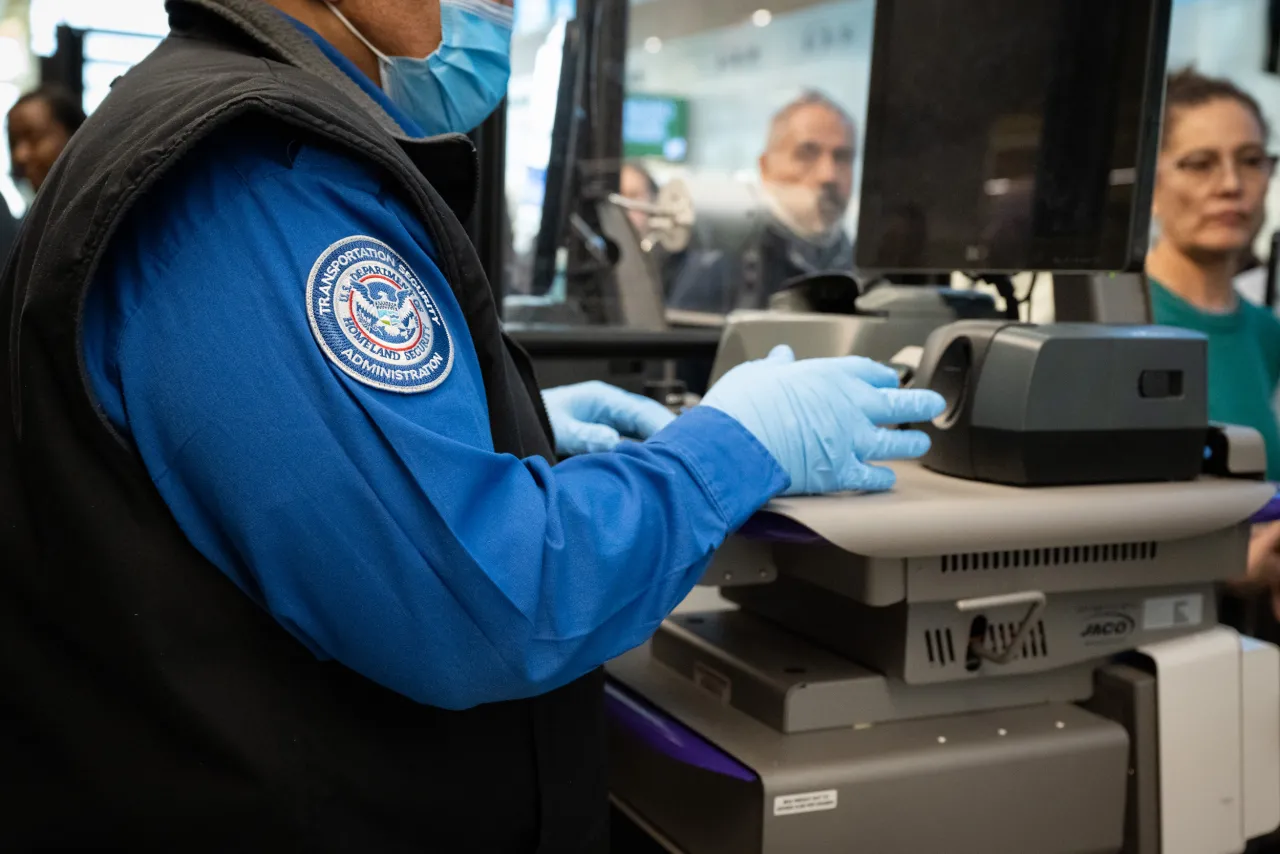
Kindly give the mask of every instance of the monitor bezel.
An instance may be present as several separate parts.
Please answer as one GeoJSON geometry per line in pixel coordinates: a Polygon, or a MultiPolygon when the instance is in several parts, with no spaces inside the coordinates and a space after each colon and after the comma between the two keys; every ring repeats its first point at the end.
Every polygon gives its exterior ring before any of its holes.
{"type": "MultiPolygon", "coordinates": [[[[1116,265],[1084,268],[1072,265],[1035,267],[1036,272],[1087,274],[1137,272],[1142,270],[1150,239],[1152,198],[1161,139],[1169,39],[1172,16],[1172,0],[1111,0],[1115,2],[1140,2],[1149,4],[1141,116],[1135,161],[1137,165],[1134,187],[1134,202],[1130,212],[1125,254],[1116,265]]],[[[984,267],[975,271],[970,263],[909,267],[895,266],[891,271],[866,256],[871,242],[866,232],[867,189],[888,142],[882,137],[873,135],[872,128],[882,124],[891,108],[889,93],[884,84],[889,72],[890,54],[886,49],[895,19],[912,0],[876,0],[867,113],[862,143],[863,156],[856,263],[860,271],[871,273],[935,274],[962,271],[1008,274],[1023,272],[1032,267],[984,267]]],[[[1010,0],[1011,4],[1029,0],[1010,0]]]]}

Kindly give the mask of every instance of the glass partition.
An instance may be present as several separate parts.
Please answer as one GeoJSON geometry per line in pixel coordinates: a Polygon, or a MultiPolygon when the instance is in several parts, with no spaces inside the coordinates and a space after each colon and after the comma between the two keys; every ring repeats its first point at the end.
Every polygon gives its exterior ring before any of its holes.
{"type": "MultiPolygon", "coordinates": [[[[625,70],[626,96],[618,195],[656,270],[666,307],[718,314],[739,307],[760,307],[787,276],[821,267],[854,271],[852,240],[856,227],[875,0],[630,0],[625,70]]],[[[525,25],[515,42],[506,189],[514,237],[509,292],[527,294],[528,272],[540,220],[565,21],[575,14],[573,1],[538,0],[524,13],[525,25]]],[[[1268,0],[1175,0],[1169,55],[1170,68],[1192,64],[1204,72],[1229,77],[1258,98],[1273,125],[1280,125],[1280,75],[1265,71],[1268,0]]],[[[1267,220],[1256,249],[1264,257],[1280,215],[1280,182],[1273,182],[1267,220]]],[[[555,288],[540,300],[573,302],[574,294],[555,288]]],[[[568,308],[559,316],[582,319],[568,308]]]]}
{"type": "Polygon", "coordinates": [[[515,20],[512,48],[512,73],[507,99],[507,132],[505,196],[512,237],[512,248],[506,280],[508,292],[517,295],[530,293],[534,247],[541,223],[553,126],[561,73],[561,61],[567,24],[576,12],[575,0],[522,0],[515,4],[515,20]]]}
{"type": "MultiPolygon", "coordinates": [[[[715,312],[762,305],[787,275],[821,266],[852,270],[852,236],[855,232],[875,0],[616,0],[628,9],[626,51],[616,72],[625,80],[620,163],[584,164],[609,180],[656,273],[661,300],[669,308],[715,312]]],[[[533,253],[541,222],[567,24],[579,10],[576,0],[517,0],[508,109],[504,197],[511,244],[505,290],[516,299],[573,302],[560,275],[547,295],[530,296],[533,253]]],[[[85,105],[90,111],[105,96],[111,81],[144,55],[168,29],[163,0],[108,3],[97,0],[30,0],[21,13],[27,25],[0,37],[13,36],[15,71],[0,79],[0,109],[5,109],[30,82],[24,59],[53,51],[55,26],[64,23],[86,31],[85,105]]],[[[1193,64],[1207,73],[1229,76],[1257,97],[1274,125],[1280,124],[1280,75],[1264,72],[1268,0],[1175,0],[1169,65],[1193,64]]],[[[1258,251],[1265,255],[1280,209],[1280,182],[1274,182],[1258,251]]],[[[571,223],[572,239],[585,247],[598,223],[571,223]]],[[[0,191],[15,211],[23,206],[8,178],[0,174],[0,191]]],[[[560,316],[581,321],[582,315],[566,310],[560,316]]]]}
{"type": "Polygon", "coordinates": [[[687,228],[664,210],[653,216],[637,210],[631,214],[659,254],[666,305],[671,308],[720,314],[736,308],[765,308],[770,296],[795,276],[831,270],[853,272],[853,241],[858,213],[859,143],[866,108],[875,0],[776,3],[764,9],[757,2],[683,3],[655,1],[633,8],[627,66],[628,109],[636,118],[624,143],[629,158],[623,172],[623,195],[651,199],[694,220],[687,228]]]}
{"type": "MultiPolygon", "coordinates": [[[[789,1],[762,7],[759,0],[631,0],[629,11],[620,164],[576,164],[579,169],[617,175],[614,204],[623,208],[656,279],[660,300],[670,309],[718,315],[739,307],[764,307],[785,281],[806,273],[833,269],[853,272],[859,174],[859,138],[866,107],[875,0],[789,1]]],[[[528,296],[542,212],[566,28],[575,11],[568,1],[551,10],[545,2],[517,28],[508,119],[506,196],[512,221],[513,247],[507,305],[526,306],[529,300],[574,302],[575,294],[560,275],[548,294],[528,296]]],[[[562,243],[591,240],[574,223],[562,243]]],[[[573,318],[572,305],[559,314],[547,311],[543,317],[573,318]]],[[[634,278],[618,282],[618,288],[637,287],[634,278]]]]}

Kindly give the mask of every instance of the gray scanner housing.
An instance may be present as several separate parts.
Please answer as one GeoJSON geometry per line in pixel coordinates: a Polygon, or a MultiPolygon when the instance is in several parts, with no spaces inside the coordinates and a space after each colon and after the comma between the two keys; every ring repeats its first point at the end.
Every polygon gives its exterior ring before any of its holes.
{"type": "Polygon", "coordinates": [[[940,328],[929,336],[913,386],[937,390],[949,404],[942,417],[924,426],[934,443],[923,461],[930,469],[960,477],[1021,485],[1189,480],[1200,474],[1208,428],[1205,337],[1197,333],[1167,327],[1084,324],[1035,325],[995,321],[963,321],[940,328]]]}
{"type": "Polygon", "coordinates": [[[799,359],[842,355],[858,355],[887,362],[907,346],[921,346],[933,330],[963,318],[993,318],[999,316],[991,299],[985,294],[932,287],[885,285],[874,287],[857,299],[856,304],[862,314],[850,315],[813,313],[790,293],[780,294],[774,311],[735,312],[726,323],[710,378],[712,384],[731,368],[746,361],[765,357],[778,344],[789,344],[799,359]]]}

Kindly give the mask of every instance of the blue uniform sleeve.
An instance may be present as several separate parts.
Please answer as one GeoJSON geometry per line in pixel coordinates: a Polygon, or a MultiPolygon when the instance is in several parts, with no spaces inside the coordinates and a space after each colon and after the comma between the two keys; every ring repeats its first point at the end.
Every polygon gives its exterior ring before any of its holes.
{"type": "Polygon", "coordinates": [[[373,171],[319,147],[237,151],[227,146],[174,177],[119,236],[86,305],[84,347],[91,382],[108,417],[132,441],[182,529],[198,549],[320,657],[331,657],[416,701],[453,709],[533,695],[561,686],[645,640],[698,579],[712,551],[757,508],[787,486],[787,478],[764,448],[733,420],[716,411],[693,411],[647,442],[555,465],[493,452],[478,359],[457,303],[441,273],[424,229],[373,171]],[[428,290],[453,348],[453,365],[434,389],[412,393],[383,390],[360,380],[318,344],[307,308],[307,284],[321,258],[354,235],[390,248],[428,290]]]}

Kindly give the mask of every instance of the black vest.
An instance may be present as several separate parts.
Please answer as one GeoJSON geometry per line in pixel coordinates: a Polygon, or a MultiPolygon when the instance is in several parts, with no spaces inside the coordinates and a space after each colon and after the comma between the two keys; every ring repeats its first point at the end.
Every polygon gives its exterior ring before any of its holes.
{"type": "Polygon", "coordinates": [[[295,135],[326,143],[382,170],[424,220],[463,312],[481,364],[496,451],[550,457],[549,431],[526,358],[503,336],[489,286],[459,220],[475,197],[474,151],[462,136],[419,142],[402,139],[387,115],[291,25],[259,0],[168,0],[173,33],[153,55],[125,76],[68,147],[33,206],[0,286],[0,322],[7,344],[0,353],[0,607],[0,851],[84,847],[163,851],[590,852],[603,850],[606,817],[600,673],[542,697],[455,713],[421,706],[335,663],[321,663],[189,545],[134,451],[114,436],[87,390],[78,332],[83,299],[115,231],[171,168],[212,133],[295,135]]]}

